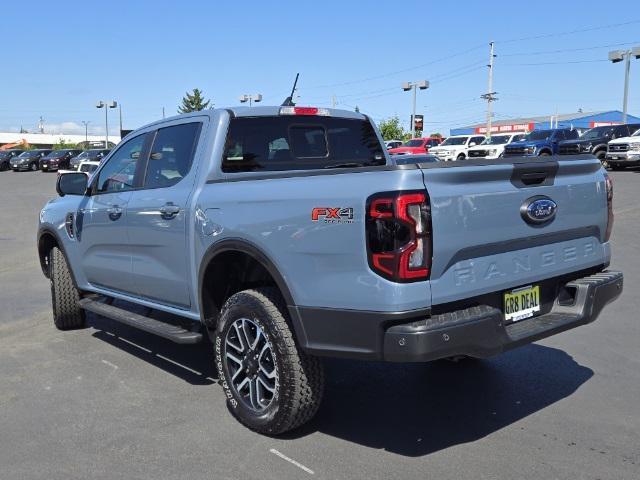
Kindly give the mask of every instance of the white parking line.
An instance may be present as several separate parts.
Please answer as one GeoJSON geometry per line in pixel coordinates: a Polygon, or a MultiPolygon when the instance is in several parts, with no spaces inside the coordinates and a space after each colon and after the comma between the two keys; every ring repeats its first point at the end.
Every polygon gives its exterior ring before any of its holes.
{"type": "Polygon", "coordinates": [[[197,375],[202,375],[202,373],[188,367],[175,361],[163,356],[164,355],[156,354],[156,357],[160,358],[173,364],[193,373],[197,375]]]}
{"type": "Polygon", "coordinates": [[[274,454],[299,468],[312,475],[314,475],[314,471],[305,466],[298,462],[288,457],[277,450],[272,448],[270,452],[274,454]]]}
{"type": "Polygon", "coordinates": [[[115,370],[117,370],[119,367],[116,365],[106,360],[102,359],[101,362],[111,367],[115,370]]]}
{"type": "Polygon", "coordinates": [[[146,352],[147,353],[152,353],[152,351],[133,342],[122,337],[118,337],[118,339],[135,347],[146,352]]]}

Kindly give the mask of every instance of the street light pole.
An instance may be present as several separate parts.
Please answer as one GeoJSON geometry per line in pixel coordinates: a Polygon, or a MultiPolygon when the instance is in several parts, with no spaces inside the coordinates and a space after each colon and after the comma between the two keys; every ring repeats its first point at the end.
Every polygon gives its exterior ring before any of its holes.
{"type": "Polygon", "coordinates": [[[88,124],[92,122],[88,121],[82,121],[82,122],[85,127],[85,143],[88,143],[88,124]]]}
{"type": "Polygon", "coordinates": [[[624,60],[625,62],[625,75],[623,101],[623,116],[622,120],[625,124],[627,123],[628,101],[628,95],[630,71],[631,58],[633,55],[636,59],[640,59],[640,47],[635,47],[628,50],[622,50],[610,51],[608,55],[609,60],[613,63],[617,63],[624,60]]]}
{"type": "Polygon", "coordinates": [[[99,101],[96,105],[97,109],[104,108],[105,110],[105,149],[108,149],[108,136],[109,132],[108,123],[108,108],[116,108],[119,104],[115,101],[111,101],[110,105],[104,101],[99,101]]]}
{"type": "Polygon", "coordinates": [[[253,102],[259,103],[258,102],[262,101],[262,94],[254,94],[256,95],[248,94],[244,94],[239,97],[240,102],[243,103],[249,102],[251,108],[253,102]]]}
{"type": "Polygon", "coordinates": [[[425,80],[422,80],[417,82],[406,82],[402,84],[402,88],[405,92],[413,89],[412,114],[411,121],[411,137],[414,138],[415,136],[415,128],[416,106],[417,90],[418,88],[422,90],[429,88],[429,82],[425,80]]]}
{"type": "Polygon", "coordinates": [[[122,107],[121,103],[118,103],[119,115],[119,126],[120,130],[119,132],[119,136],[122,136],[122,107]]]}
{"type": "Polygon", "coordinates": [[[494,42],[489,42],[490,50],[490,55],[488,67],[488,92],[480,97],[487,100],[487,106],[486,133],[487,137],[491,137],[492,121],[493,114],[492,109],[492,102],[498,99],[494,96],[497,94],[493,90],[493,77],[494,59],[496,55],[494,53],[494,42]]]}

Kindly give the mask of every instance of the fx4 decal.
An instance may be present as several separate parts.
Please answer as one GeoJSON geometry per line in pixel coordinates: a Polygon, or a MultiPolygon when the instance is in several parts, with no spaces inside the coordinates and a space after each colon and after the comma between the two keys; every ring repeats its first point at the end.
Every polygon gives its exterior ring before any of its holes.
{"type": "Polygon", "coordinates": [[[317,207],[313,208],[311,217],[314,222],[322,221],[325,223],[353,223],[353,207],[344,208],[338,207],[334,208],[328,207],[317,207]]]}

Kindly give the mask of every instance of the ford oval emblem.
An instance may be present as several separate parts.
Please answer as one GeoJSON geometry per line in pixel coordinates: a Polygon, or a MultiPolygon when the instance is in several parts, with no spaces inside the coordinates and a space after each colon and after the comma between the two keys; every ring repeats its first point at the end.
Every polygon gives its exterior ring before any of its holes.
{"type": "Polygon", "coordinates": [[[551,221],[555,216],[558,206],[553,200],[545,196],[537,196],[527,199],[520,208],[521,217],[528,223],[534,225],[540,225],[551,221]]]}

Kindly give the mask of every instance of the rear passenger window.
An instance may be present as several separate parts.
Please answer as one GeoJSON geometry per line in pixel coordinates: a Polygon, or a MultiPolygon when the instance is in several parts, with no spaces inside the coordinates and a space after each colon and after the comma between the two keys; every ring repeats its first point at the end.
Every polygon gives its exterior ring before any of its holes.
{"type": "Polygon", "coordinates": [[[201,123],[193,122],[159,129],[154,139],[147,165],[144,183],[144,188],[155,188],[168,187],[174,185],[187,175],[191,167],[201,123]]]}

